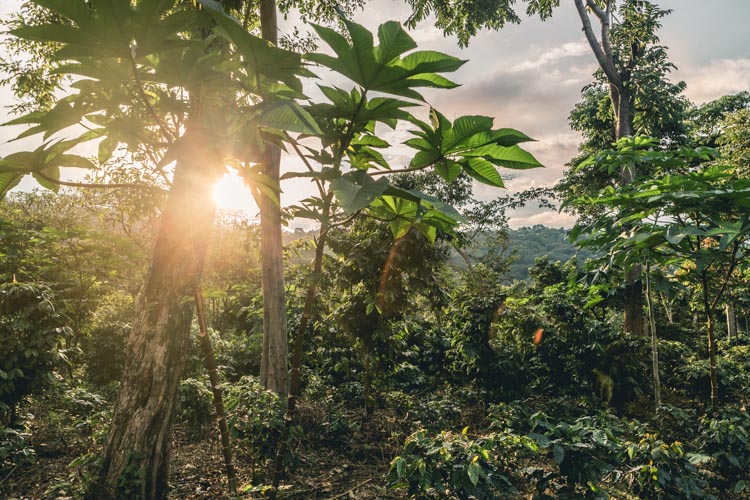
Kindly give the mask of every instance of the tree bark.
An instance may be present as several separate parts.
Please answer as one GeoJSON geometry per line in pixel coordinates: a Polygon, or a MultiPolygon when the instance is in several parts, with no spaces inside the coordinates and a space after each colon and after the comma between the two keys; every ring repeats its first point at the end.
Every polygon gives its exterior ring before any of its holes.
{"type": "MultiPolygon", "coordinates": [[[[259,205],[261,221],[261,259],[263,302],[263,340],[260,378],[262,386],[285,398],[288,390],[288,348],[283,257],[282,226],[280,198],[273,199],[261,192],[259,205]]],[[[273,44],[277,44],[276,0],[261,0],[260,6],[262,37],[273,44]]],[[[278,185],[280,174],[280,151],[276,146],[268,144],[265,148],[264,157],[264,173],[270,180],[278,185]]]]}
{"type": "Polygon", "coordinates": [[[726,318],[727,324],[727,340],[730,345],[737,336],[737,324],[734,305],[733,303],[727,303],[725,307],[726,318]]]}
{"type": "Polygon", "coordinates": [[[126,346],[126,365],[105,446],[102,468],[98,477],[87,494],[87,498],[129,498],[159,499],[167,497],[171,432],[177,392],[186,354],[193,311],[193,294],[200,281],[215,210],[211,189],[220,172],[211,156],[211,143],[206,132],[193,121],[188,124],[174,173],[173,184],[166,201],[150,267],[137,306],[133,327],[126,346]]]}

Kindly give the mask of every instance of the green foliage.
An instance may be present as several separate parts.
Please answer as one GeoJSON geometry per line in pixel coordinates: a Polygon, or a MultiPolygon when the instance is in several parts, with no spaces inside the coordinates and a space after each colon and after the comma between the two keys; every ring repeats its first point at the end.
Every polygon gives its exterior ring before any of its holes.
{"type": "Polygon", "coordinates": [[[518,492],[511,482],[511,473],[506,467],[507,460],[515,454],[533,452],[537,450],[535,441],[508,433],[492,434],[486,437],[471,438],[466,427],[461,433],[443,431],[437,435],[421,429],[407,438],[402,451],[391,463],[388,480],[391,487],[408,489],[411,498],[513,498],[518,492]]]}
{"type": "MultiPolygon", "coordinates": [[[[6,473],[18,466],[33,464],[36,460],[36,454],[27,441],[30,435],[16,429],[4,426],[0,426],[0,473],[6,473]]],[[[2,485],[0,485],[0,494],[2,491],[2,485]]]]}
{"type": "Polygon", "coordinates": [[[205,382],[194,378],[188,378],[182,380],[178,389],[177,408],[177,420],[182,423],[186,432],[195,439],[203,436],[206,429],[213,421],[215,417],[215,413],[213,403],[213,394],[205,382]]]}
{"type": "Polygon", "coordinates": [[[633,465],[623,478],[628,484],[629,489],[640,497],[657,498],[715,498],[704,490],[707,484],[694,463],[697,457],[686,454],[682,444],[678,441],[668,444],[658,439],[654,435],[646,433],[639,442],[627,445],[627,456],[629,463],[633,465]]]}
{"type": "Polygon", "coordinates": [[[270,391],[263,389],[255,377],[243,376],[238,383],[230,386],[226,396],[226,406],[229,428],[232,435],[251,456],[260,461],[266,461],[274,458],[284,424],[284,410],[283,403],[277,395],[270,391]]]}
{"type": "Polygon", "coordinates": [[[541,447],[548,449],[558,465],[560,474],[566,481],[569,494],[577,491],[582,494],[589,494],[598,492],[603,477],[614,469],[613,462],[621,445],[616,432],[622,429],[622,425],[609,414],[603,414],[597,417],[580,417],[571,424],[566,422],[550,423],[547,415],[539,413],[531,416],[533,430],[541,447]]]}
{"type": "Polygon", "coordinates": [[[699,458],[685,453],[682,443],[676,441],[670,444],[657,439],[655,435],[648,432],[646,426],[637,422],[620,419],[609,413],[576,418],[573,423],[562,422],[554,423],[546,414],[538,413],[531,417],[534,433],[530,434],[537,440],[541,448],[547,449],[557,463],[561,477],[566,480],[559,491],[568,495],[595,497],[608,497],[609,488],[624,486],[632,493],[640,497],[657,498],[671,498],[683,495],[687,498],[706,498],[711,496],[704,490],[706,482],[694,464],[699,458]]]}
{"type": "Polygon", "coordinates": [[[102,298],[101,304],[93,313],[88,323],[88,334],[82,341],[83,358],[86,365],[86,373],[88,378],[95,386],[102,387],[120,380],[125,360],[125,344],[131,329],[130,323],[133,313],[132,298],[122,293],[114,293],[102,298]]]}
{"type": "Polygon", "coordinates": [[[2,283],[0,287],[0,355],[0,407],[5,423],[13,418],[16,405],[27,395],[42,388],[54,380],[54,370],[67,361],[60,349],[60,342],[71,333],[64,325],[63,320],[56,311],[50,290],[43,285],[16,283],[2,283]]]}
{"type": "Polygon", "coordinates": [[[704,416],[700,419],[701,429],[697,441],[700,451],[709,456],[714,467],[719,476],[715,480],[718,486],[724,491],[732,491],[736,493],[745,493],[750,490],[750,484],[748,484],[747,472],[750,468],[750,416],[747,411],[727,407],[722,409],[719,415],[704,416]]]}

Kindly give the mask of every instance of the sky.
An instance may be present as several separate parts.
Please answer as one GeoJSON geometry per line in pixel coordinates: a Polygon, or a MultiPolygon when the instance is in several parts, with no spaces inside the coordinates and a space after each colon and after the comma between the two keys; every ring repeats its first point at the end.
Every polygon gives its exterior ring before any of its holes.
{"type": "MultiPolygon", "coordinates": [[[[421,49],[442,51],[469,61],[449,78],[462,85],[456,89],[423,92],[429,103],[452,120],[461,115],[478,114],[495,117],[495,127],[513,127],[537,140],[524,146],[544,164],[546,168],[517,172],[507,171],[513,177],[506,183],[509,190],[516,191],[536,186],[552,186],[562,175],[565,163],[575,156],[580,139],[578,134],[570,130],[567,117],[580,96],[581,88],[591,82],[596,63],[583,35],[575,8],[570,0],[563,0],[552,18],[545,22],[523,17],[520,25],[509,25],[499,31],[481,31],[464,50],[459,48],[455,37],[446,37],[427,20],[410,33],[421,49]]],[[[660,35],[662,44],[669,47],[670,60],[678,67],[670,79],[687,82],[686,96],[698,105],[726,94],[750,89],[750,32],[746,25],[750,15],[750,0],[663,0],[657,2],[660,7],[674,11],[664,19],[660,35]]],[[[410,9],[401,1],[377,0],[366,4],[365,10],[356,14],[354,20],[373,30],[383,21],[407,19],[410,9]]],[[[510,225],[515,228],[540,224],[556,227],[570,227],[574,221],[565,214],[526,207],[511,214],[510,225]]],[[[306,180],[283,185],[282,202],[286,205],[295,203],[312,192],[306,180]]],[[[0,155],[5,155],[22,147],[35,147],[34,140],[6,143],[20,131],[5,127],[0,129],[0,155]]],[[[477,185],[474,193],[484,200],[505,194],[499,189],[477,185]]],[[[20,0],[0,0],[0,16],[17,10],[20,0]]],[[[280,19],[280,32],[289,32],[296,25],[303,29],[298,18],[280,19]]],[[[408,137],[402,130],[385,132],[385,139],[395,145],[408,137]]],[[[396,149],[389,158],[394,167],[409,161],[404,150],[396,149]]],[[[250,198],[230,182],[226,182],[226,198],[250,198]]],[[[299,169],[299,163],[286,157],[282,170],[299,169]]],[[[12,98],[7,89],[0,89],[0,104],[10,103],[12,98]]],[[[254,212],[255,206],[249,202],[237,205],[254,212]]],[[[64,174],[73,179],[81,175],[71,170],[64,174]]],[[[29,190],[33,181],[25,181],[21,187],[29,190]]],[[[518,2],[519,10],[523,10],[523,2],[518,2]]]]}

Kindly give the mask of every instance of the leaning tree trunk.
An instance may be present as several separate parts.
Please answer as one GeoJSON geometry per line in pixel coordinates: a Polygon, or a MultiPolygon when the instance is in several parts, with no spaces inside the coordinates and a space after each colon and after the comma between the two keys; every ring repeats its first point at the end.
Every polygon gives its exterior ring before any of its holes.
{"type": "Polygon", "coordinates": [[[204,299],[200,289],[196,289],[194,296],[199,327],[199,338],[204,357],[204,365],[207,371],[211,388],[216,418],[219,427],[222,452],[224,458],[229,492],[233,496],[237,494],[237,482],[236,473],[233,462],[231,445],[229,432],[223,400],[223,395],[218,376],[218,369],[208,330],[204,299]]]}
{"type": "Polygon", "coordinates": [[[152,263],[137,305],[136,315],[126,348],[126,365],[105,446],[102,467],[98,478],[88,493],[87,498],[132,498],[155,499],[166,498],[169,469],[170,444],[177,391],[186,354],[194,303],[193,294],[200,280],[215,209],[210,189],[219,176],[214,160],[210,155],[210,143],[206,132],[189,123],[175,169],[172,187],[167,199],[154,249],[152,263]]]}
{"type": "MultiPolygon", "coordinates": [[[[273,199],[261,192],[259,205],[261,222],[261,259],[263,302],[263,339],[260,376],[262,386],[285,398],[288,388],[288,369],[287,365],[288,349],[283,258],[281,208],[279,199],[273,199]]],[[[260,0],[262,34],[264,39],[277,44],[276,0],[260,0]]],[[[280,151],[276,146],[269,144],[265,146],[264,161],[264,174],[273,182],[278,184],[280,175],[280,151]]]]}

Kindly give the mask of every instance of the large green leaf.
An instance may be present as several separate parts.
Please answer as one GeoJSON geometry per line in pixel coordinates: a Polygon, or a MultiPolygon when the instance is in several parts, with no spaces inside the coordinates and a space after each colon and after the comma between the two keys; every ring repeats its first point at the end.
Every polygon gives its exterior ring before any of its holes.
{"type": "Polygon", "coordinates": [[[4,172],[0,171],[0,200],[2,200],[12,188],[14,188],[20,182],[24,175],[18,173],[12,172],[4,172]]]}
{"type": "Polygon", "coordinates": [[[366,175],[348,175],[337,178],[331,181],[331,185],[340,206],[345,213],[350,214],[367,207],[379,196],[383,194],[388,188],[388,181],[384,178],[378,179],[377,181],[366,175]]]}
{"type": "Polygon", "coordinates": [[[542,164],[530,153],[517,146],[506,147],[493,144],[489,144],[472,150],[461,153],[467,157],[481,157],[489,161],[498,166],[513,169],[526,169],[542,167],[542,164]]]}
{"type": "Polygon", "coordinates": [[[294,101],[285,99],[280,99],[264,103],[256,106],[256,110],[259,112],[258,123],[264,126],[292,132],[296,132],[306,134],[321,134],[322,131],[311,114],[294,101]]]}
{"type": "Polygon", "coordinates": [[[379,45],[375,46],[372,34],[362,26],[345,19],[344,22],[350,34],[351,42],[329,28],[317,25],[312,25],[320,37],[333,49],[336,57],[321,53],[310,54],[306,57],[310,60],[327,67],[345,76],[368,91],[377,91],[419,100],[423,100],[422,96],[413,89],[418,87],[451,88],[457,85],[436,73],[454,71],[465,62],[451,56],[435,52],[414,52],[401,59],[401,54],[416,48],[416,44],[398,23],[390,22],[381,26],[378,33],[379,45]]]}
{"type": "Polygon", "coordinates": [[[375,51],[375,61],[381,64],[390,62],[402,54],[413,49],[417,48],[417,45],[401,26],[398,22],[390,21],[381,25],[378,30],[378,36],[380,44],[375,51]]]}
{"type": "Polygon", "coordinates": [[[468,158],[461,163],[464,169],[470,176],[483,183],[497,187],[504,188],[504,183],[502,178],[493,164],[483,158],[468,158]]]}
{"type": "Polygon", "coordinates": [[[221,11],[214,9],[208,10],[220,27],[218,31],[233,44],[241,55],[244,65],[247,70],[246,83],[251,90],[263,92],[268,86],[260,77],[274,82],[278,81],[283,82],[291,88],[301,93],[302,87],[297,75],[310,75],[309,71],[302,67],[300,56],[293,52],[277,47],[266,41],[251,34],[234,18],[221,11]]]}

